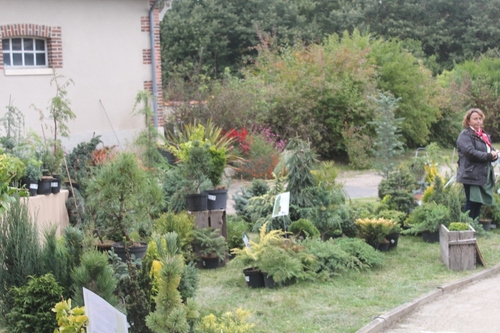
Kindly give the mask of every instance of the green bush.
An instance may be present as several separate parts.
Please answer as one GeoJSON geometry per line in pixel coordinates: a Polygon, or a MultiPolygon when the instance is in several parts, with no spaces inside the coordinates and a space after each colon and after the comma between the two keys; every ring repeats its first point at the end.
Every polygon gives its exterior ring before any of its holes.
{"type": "Polygon", "coordinates": [[[236,248],[241,248],[244,246],[243,235],[249,231],[249,223],[244,220],[240,217],[237,217],[233,215],[227,215],[227,240],[229,249],[236,248]]]}
{"type": "Polygon", "coordinates": [[[373,265],[379,262],[376,255],[370,256],[366,253],[371,251],[376,252],[373,248],[371,250],[367,248],[368,244],[359,245],[360,249],[355,252],[350,246],[354,247],[360,243],[346,244],[342,244],[350,252],[346,252],[337,242],[337,240],[331,239],[327,241],[323,241],[318,238],[310,238],[300,243],[305,246],[305,254],[311,255],[304,263],[308,272],[313,279],[327,279],[331,277],[342,273],[352,269],[368,268],[369,264],[356,257],[355,253],[365,254],[361,258],[373,260],[373,265]]]}
{"type": "Polygon", "coordinates": [[[296,221],[292,222],[288,230],[290,232],[296,236],[300,236],[304,238],[313,237],[317,237],[321,234],[320,233],[319,231],[310,220],[302,218],[296,221]]]}
{"type": "Polygon", "coordinates": [[[452,222],[451,224],[450,222],[449,228],[448,226],[449,231],[460,231],[469,230],[469,224],[461,222],[452,222]]]}
{"type": "Polygon", "coordinates": [[[43,249],[41,258],[44,272],[52,274],[55,278],[59,285],[63,286],[65,293],[69,292],[71,285],[70,270],[68,266],[68,253],[64,243],[58,241],[56,236],[57,226],[54,226],[44,232],[45,240],[45,245],[43,249]]]}
{"type": "Polygon", "coordinates": [[[374,251],[373,247],[369,245],[361,239],[357,238],[342,237],[342,238],[335,239],[335,243],[340,246],[341,249],[353,256],[357,258],[359,261],[354,261],[355,266],[350,267],[352,268],[357,269],[365,269],[370,268],[376,266],[380,266],[383,262],[383,255],[378,251],[374,251]]]}
{"type": "Polygon", "coordinates": [[[13,301],[13,305],[10,311],[6,316],[6,320],[9,332],[18,333],[34,332],[41,333],[53,333],[55,327],[57,327],[57,322],[55,317],[51,310],[54,305],[60,301],[63,294],[63,289],[56,281],[51,273],[38,277],[31,277],[26,285],[19,287],[13,287],[11,290],[13,301]]]}
{"type": "Polygon", "coordinates": [[[237,215],[243,218],[248,222],[251,222],[251,217],[247,210],[248,205],[251,198],[261,196],[265,194],[270,190],[269,186],[265,180],[261,179],[253,179],[250,188],[241,188],[241,194],[239,192],[233,196],[235,204],[235,210],[237,215]]]}
{"type": "Polygon", "coordinates": [[[187,256],[191,251],[191,245],[193,240],[194,220],[194,215],[190,215],[185,211],[177,213],[171,212],[162,214],[161,216],[154,221],[154,231],[159,234],[163,235],[170,232],[174,232],[178,235],[177,240],[178,244],[178,248],[181,249],[182,253],[187,256]]]}
{"type": "Polygon", "coordinates": [[[434,232],[438,231],[441,224],[448,226],[450,222],[450,212],[448,208],[442,205],[439,205],[434,202],[424,203],[421,205],[416,207],[413,211],[408,217],[405,223],[405,225],[410,228],[401,233],[408,234],[417,234],[425,231],[434,232]]]}
{"type": "Polygon", "coordinates": [[[73,282],[72,288],[74,296],[73,298],[76,304],[80,306],[84,304],[82,288],[84,287],[97,294],[112,305],[116,305],[118,301],[114,293],[117,286],[117,281],[114,275],[114,271],[111,265],[109,264],[107,255],[96,250],[90,250],[82,255],[81,262],[79,266],[75,268],[71,274],[73,282]]]}
{"type": "MultiPolygon", "coordinates": [[[[5,302],[8,292],[11,287],[19,287],[27,283],[28,276],[33,276],[42,274],[41,255],[41,250],[38,233],[37,225],[33,223],[26,203],[21,202],[19,199],[10,205],[10,209],[0,219],[0,230],[2,230],[0,238],[0,277],[0,301],[5,302]]],[[[8,307],[0,307],[2,313],[8,311],[8,307]]]]}

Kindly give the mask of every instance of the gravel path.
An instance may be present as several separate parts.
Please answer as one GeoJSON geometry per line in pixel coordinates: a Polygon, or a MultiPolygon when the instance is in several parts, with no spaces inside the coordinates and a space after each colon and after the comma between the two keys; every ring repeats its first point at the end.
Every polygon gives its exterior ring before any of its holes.
{"type": "MultiPolygon", "coordinates": [[[[377,172],[348,171],[346,172],[339,173],[336,180],[338,183],[343,184],[344,189],[349,198],[354,199],[354,198],[377,197],[378,186],[382,178],[377,172]]],[[[247,188],[251,186],[251,181],[237,180],[233,179],[228,190],[228,201],[226,210],[227,214],[235,214],[233,195],[240,193],[243,186],[247,188]]]]}

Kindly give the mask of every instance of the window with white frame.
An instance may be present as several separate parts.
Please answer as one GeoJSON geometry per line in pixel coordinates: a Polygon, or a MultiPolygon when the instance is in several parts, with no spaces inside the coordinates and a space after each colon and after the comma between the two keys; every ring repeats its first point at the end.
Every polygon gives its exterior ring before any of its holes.
{"type": "Polygon", "coordinates": [[[8,38],[2,39],[3,62],[5,67],[18,68],[48,68],[48,59],[47,44],[46,39],[25,37],[14,37],[12,38],[8,38]]]}

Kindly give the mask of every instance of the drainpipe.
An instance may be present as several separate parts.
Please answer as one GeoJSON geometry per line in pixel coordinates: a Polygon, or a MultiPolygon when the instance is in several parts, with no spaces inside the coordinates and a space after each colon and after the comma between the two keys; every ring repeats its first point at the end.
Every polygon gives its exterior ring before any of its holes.
{"type": "Polygon", "coordinates": [[[158,90],[156,68],[155,45],[155,40],[154,17],[154,10],[160,0],[155,0],[149,11],[150,35],[151,54],[152,70],[152,78],[153,100],[154,126],[156,129],[158,126],[158,90]]]}

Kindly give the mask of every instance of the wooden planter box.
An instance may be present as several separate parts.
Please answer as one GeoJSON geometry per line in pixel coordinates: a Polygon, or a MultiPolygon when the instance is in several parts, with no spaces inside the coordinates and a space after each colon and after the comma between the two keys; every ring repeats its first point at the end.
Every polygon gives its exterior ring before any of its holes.
{"type": "Polygon", "coordinates": [[[463,231],[450,231],[443,225],[440,226],[440,236],[441,258],[448,268],[455,271],[471,270],[476,268],[476,245],[475,230],[469,226],[469,230],[463,231]]]}

